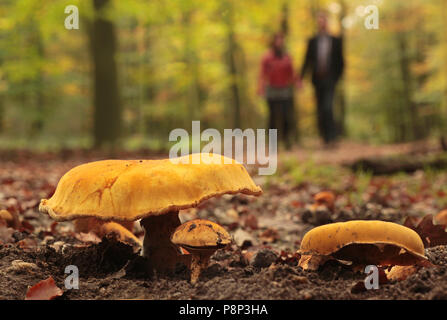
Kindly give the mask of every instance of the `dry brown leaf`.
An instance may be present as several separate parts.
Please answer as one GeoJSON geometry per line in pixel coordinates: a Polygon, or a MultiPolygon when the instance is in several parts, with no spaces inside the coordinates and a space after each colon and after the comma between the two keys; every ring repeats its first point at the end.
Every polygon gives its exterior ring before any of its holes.
{"type": "Polygon", "coordinates": [[[390,281],[400,281],[404,280],[411,275],[417,272],[418,271],[418,267],[414,265],[410,265],[412,266],[394,266],[388,271],[387,269],[386,273],[387,277],[390,281]]]}
{"type": "Polygon", "coordinates": [[[87,233],[81,232],[75,234],[75,238],[83,242],[96,243],[100,243],[101,241],[101,240],[95,233],[91,232],[87,233]]]}
{"type": "Polygon", "coordinates": [[[447,209],[439,212],[435,217],[436,222],[443,225],[447,225],[447,209]]]}
{"type": "Polygon", "coordinates": [[[26,294],[25,300],[51,300],[62,295],[64,291],[57,287],[53,278],[49,277],[48,279],[41,281],[35,285],[29,288],[26,294]]]}
{"type": "Polygon", "coordinates": [[[247,214],[243,219],[244,223],[244,226],[249,228],[252,230],[257,230],[258,228],[258,222],[257,218],[254,214],[250,213],[251,214],[247,214]]]}
{"type": "Polygon", "coordinates": [[[279,255],[278,259],[277,259],[276,263],[285,264],[289,264],[296,265],[300,259],[301,257],[300,253],[297,251],[293,253],[291,252],[282,250],[279,255]]]}
{"type": "Polygon", "coordinates": [[[13,240],[12,236],[14,232],[14,229],[7,227],[6,224],[0,224],[0,244],[3,243],[9,243],[14,242],[14,238],[13,240]]]}
{"type": "Polygon", "coordinates": [[[417,272],[422,268],[430,268],[435,266],[427,260],[423,260],[414,265],[408,266],[394,266],[388,270],[385,271],[387,279],[391,281],[400,281],[404,280],[413,274],[417,272]]]}
{"type": "Polygon", "coordinates": [[[334,193],[330,191],[322,191],[324,192],[320,192],[315,195],[314,196],[314,200],[316,205],[320,206],[322,205],[326,207],[330,210],[332,210],[334,209],[335,197],[334,193]]]}
{"type": "Polygon", "coordinates": [[[426,215],[416,226],[413,219],[408,216],[404,224],[404,225],[412,229],[418,233],[422,240],[425,248],[432,247],[440,245],[444,245],[447,244],[447,232],[445,231],[446,225],[433,225],[433,215],[429,214],[430,215],[426,215]]]}
{"type": "Polygon", "coordinates": [[[259,235],[259,238],[264,242],[271,243],[276,242],[279,238],[279,234],[277,230],[273,228],[268,228],[259,235]]]}
{"type": "Polygon", "coordinates": [[[11,228],[15,228],[14,229],[18,228],[20,224],[18,218],[17,214],[10,212],[7,210],[0,210],[0,224],[3,224],[11,228]]]}
{"type": "Polygon", "coordinates": [[[302,268],[304,270],[312,270],[312,271],[316,270],[327,261],[331,259],[331,258],[327,256],[307,255],[301,255],[301,257],[298,263],[298,266],[302,268]]]}

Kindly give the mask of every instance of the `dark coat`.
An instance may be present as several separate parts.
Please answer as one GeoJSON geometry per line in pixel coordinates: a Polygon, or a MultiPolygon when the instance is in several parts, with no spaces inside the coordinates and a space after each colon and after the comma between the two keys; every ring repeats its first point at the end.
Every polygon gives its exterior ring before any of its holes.
{"type": "Polygon", "coordinates": [[[329,59],[329,64],[326,76],[322,79],[317,76],[317,36],[315,36],[308,41],[308,43],[304,63],[301,70],[301,78],[303,78],[308,70],[310,69],[312,73],[312,82],[317,85],[322,82],[329,82],[335,84],[340,77],[342,76],[344,67],[343,47],[342,43],[342,39],[338,37],[330,36],[332,44],[329,59]]]}

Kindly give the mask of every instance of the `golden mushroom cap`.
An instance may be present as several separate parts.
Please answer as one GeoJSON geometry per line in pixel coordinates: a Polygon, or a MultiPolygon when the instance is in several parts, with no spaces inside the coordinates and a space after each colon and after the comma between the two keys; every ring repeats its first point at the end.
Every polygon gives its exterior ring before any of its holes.
{"type": "Polygon", "coordinates": [[[49,199],[42,199],[39,208],[40,212],[47,212],[54,220],[63,221],[86,217],[94,217],[104,220],[110,220],[127,221],[140,219],[152,215],[159,215],[169,211],[194,207],[206,199],[224,194],[232,194],[241,193],[251,195],[260,195],[263,191],[253,181],[243,165],[233,160],[217,154],[202,154],[190,155],[174,159],[152,160],[106,160],[87,163],[76,167],[68,171],[60,180],[53,196],[49,199]]]}
{"type": "MultiPolygon", "coordinates": [[[[419,235],[413,230],[404,226],[395,223],[382,221],[373,221],[356,220],[346,222],[334,223],[321,226],[315,228],[306,233],[301,242],[300,251],[302,254],[325,255],[331,255],[350,245],[375,245],[383,248],[383,244],[395,247],[400,250],[394,251],[395,255],[402,254],[402,249],[416,259],[426,259],[423,242],[419,235]]],[[[398,261],[396,257],[382,257],[378,258],[378,263],[383,262],[398,261]]],[[[345,254],[353,253],[362,254],[359,250],[355,251],[347,251],[346,249],[345,254]]],[[[372,261],[375,257],[370,257],[372,261]]],[[[387,255],[391,254],[390,250],[387,255]]]]}
{"type": "Polygon", "coordinates": [[[220,225],[210,221],[202,219],[196,219],[187,222],[179,226],[174,232],[171,237],[171,242],[177,245],[195,248],[212,247],[218,247],[225,246],[231,243],[231,237],[225,229],[220,225]]]}

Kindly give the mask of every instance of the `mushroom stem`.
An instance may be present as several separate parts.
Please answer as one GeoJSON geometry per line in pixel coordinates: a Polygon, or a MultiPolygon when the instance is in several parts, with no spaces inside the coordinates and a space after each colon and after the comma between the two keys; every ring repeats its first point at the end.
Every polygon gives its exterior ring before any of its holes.
{"type": "Polygon", "coordinates": [[[214,251],[210,252],[208,252],[196,253],[192,254],[190,270],[191,270],[191,278],[190,280],[192,284],[195,284],[198,280],[202,270],[206,269],[209,263],[210,258],[214,251]]]}
{"type": "Polygon", "coordinates": [[[178,215],[178,211],[172,211],[161,215],[145,217],[140,223],[145,232],[143,244],[142,256],[148,258],[151,268],[159,273],[170,273],[174,271],[176,263],[184,260],[182,256],[180,256],[178,249],[171,243],[170,236],[175,229],[181,224],[178,215]]]}

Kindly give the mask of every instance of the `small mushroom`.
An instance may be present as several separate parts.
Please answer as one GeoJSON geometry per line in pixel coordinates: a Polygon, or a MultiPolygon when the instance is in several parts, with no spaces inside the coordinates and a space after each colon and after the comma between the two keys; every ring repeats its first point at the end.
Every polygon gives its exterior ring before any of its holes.
{"type": "Polygon", "coordinates": [[[94,218],[104,221],[122,222],[139,220],[145,233],[142,254],[149,262],[149,268],[161,273],[171,273],[178,262],[184,262],[184,258],[170,240],[170,236],[181,223],[178,216],[179,210],[194,207],[207,199],[225,194],[243,193],[249,195],[259,195],[263,192],[253,181],[243,165],[231,159],[215,154],[198,153],[174,159],[152,160],[106,160],[87,163],[73,168],[61,178],[51,199],[42,199],[39,208],[41,212],[47,213],[57,221],[64,221],[83,218],[94,218]]]}
{"type": "Polygon", "coordinates": [[[190,267],[191,271],[191,282],[192,284],[196,283],[202,271],[208,266],[210,258],[216,250],[226,247],[227,245],[231,243],[231,238],[227,231],[222,226],[210,221],[202,219],[195,219],[180,225],[171,236],[172,243],[185,249],[191,254],[191,263],[190,267]]]}
{"type": "Polygon", "coordinates": [[[81,233],[79,232],[87,233],[92,232],[100,238],[110,234],[114,234],[119,241],[133,245],[137,247],[141,247],[142,245],[141,241],[132,233],[134,225],[134,221],[130,221],[114,222],[104,221],[97,218],[87,217],[89,218],[82,218],[74,220],[74,226],[75,232],[81,233]]]}
{"type": "Polygon", "coordinates": [[[349,261],[361,264],[372,264],[385,266],[390,265],[411,265],[422,260],[426,260],[424,246],[420,236],[413,230],[404,226],[394,223],[382,221],[371,221],[356,220],[346,222],[334,223],[317,227],[306,233],[302,240],[299,252],[302,256],[332,257],[339,260],[349,261]]]}
{"type": "Polygon", "coordinates": [[[136,248],[143,246],[142,245],[141,241],[131,232],[121,224],[114,222],[109,222],[102,224],[97,234],[101,237],[112,234],[116,236],[119,241],[129,244],[136,248]]]}
{"type": "MultiPolygon", "coordinates": [[[[98,233],[103,224],[107,223],[107,222],[97,218],[87,217],[89,218],[82,218],[74,220],[74,226],[75,232],[81,232],[85,233],[92,232],[98,233]]],[[[134,227],[134,221],[122,221],[118,223],[121,225],[129,231],[132,232],[134,227]]]]}

